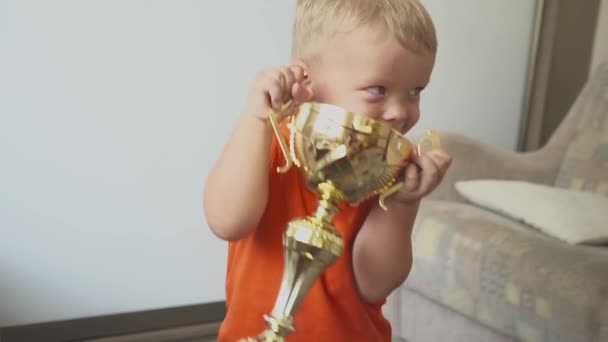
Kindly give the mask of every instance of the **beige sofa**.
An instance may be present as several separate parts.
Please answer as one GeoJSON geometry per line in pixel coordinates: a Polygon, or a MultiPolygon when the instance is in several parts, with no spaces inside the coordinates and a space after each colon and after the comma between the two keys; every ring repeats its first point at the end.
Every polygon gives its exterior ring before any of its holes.
{"type": "MultiPolygon", "coordinates": [[[[568,243],[542,232],[526,223],[473,202],[462,196],[455,184],[469,180],[486,179],[511,181],[516,180],[560,188],[607,194],[608,178],[608,62],[599,66],[584,87],[562,123],[546,145],[540,150],[528,153],[517,153],[498,149],[457,134],[442,132],[442,143],[454,156],[454,163],[444,182],[422,205],[413,236],[414,264],[412,272],[405,284],[390,296],[385,311],[394,328],[394,335],[410,342],[463,341],[608,341],[608,246],[568,243]]],[[[604,221],[608,226],[608,206],[604,221]]]]}

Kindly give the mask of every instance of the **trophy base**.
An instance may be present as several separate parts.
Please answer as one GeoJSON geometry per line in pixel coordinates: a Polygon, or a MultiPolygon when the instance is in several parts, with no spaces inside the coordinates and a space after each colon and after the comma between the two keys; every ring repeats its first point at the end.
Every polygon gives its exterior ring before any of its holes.
{"type": "Polygon", "coordinates": [[[257,341],[260,342],[282,342],[286,341],[286,337],[278,334],[271,330],[265,330],[259,337],[258,335],[257,341]]]}

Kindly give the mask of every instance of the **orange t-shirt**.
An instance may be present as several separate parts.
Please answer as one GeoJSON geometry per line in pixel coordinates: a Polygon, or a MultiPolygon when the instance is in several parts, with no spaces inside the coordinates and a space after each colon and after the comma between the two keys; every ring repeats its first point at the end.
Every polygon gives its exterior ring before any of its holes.
{"type": "MultiPolygon", "coordinates": [[[[262,315],[271,313],[280,287],[284,262],[282,238],[288,222],[294,218],[314,214],[318,197],[304,186],[300,173],[295,166],[285,174],[276,174],[276,167],[284,164],[284,158],[275,137],[272,139],[270,161],[272,174],[269,181],[269,197],[266,210],[256,230],[243,239],[229,243],[226,285],[227,314],[219,332],[218,342],[234,342],[245,337],[256,337],[267,327],[262,315]]],[[[320,277],[313,285],[295,313],[294,324],[296,331],[287,337],[287,342],[306,341],[330,341],[334,342],[369,341],[391,341],[391,328],[381,311],[384,301],[372,304],[363,302],[358,293],[352,266],[352,244],[374,201],[369,200],[356,207],[341,205],[333,223],[345,242],[343,253],[320,277]]],[[[282,132],[286,138],[290,134],[283,125],[282,132]]]]}

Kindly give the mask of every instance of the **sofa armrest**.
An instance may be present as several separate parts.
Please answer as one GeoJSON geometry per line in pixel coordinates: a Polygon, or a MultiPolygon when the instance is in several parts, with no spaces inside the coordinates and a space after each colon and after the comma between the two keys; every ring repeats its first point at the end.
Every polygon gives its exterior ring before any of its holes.
{"type": "Polygon", "coordinates": [[[564,151],[558,146],[547,147],[533,152],[517,152],[501,149],[455,132],[440,132],[441,144],[446,151],[452,155],[453,161],[448,172],[439,186],[428,198],[443,200],[452,200],[462,202],[467,202],[464,198],[458,194],[454,186],[457,181],[466,180],[483,179],[519,180],[543,184],[553,184],[563,156],[564,151]]]}

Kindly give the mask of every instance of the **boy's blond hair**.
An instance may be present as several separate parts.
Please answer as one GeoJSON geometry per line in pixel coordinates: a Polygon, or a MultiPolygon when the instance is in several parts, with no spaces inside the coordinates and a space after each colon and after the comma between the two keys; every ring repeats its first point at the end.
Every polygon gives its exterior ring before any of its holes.
{"type": "Polygon", "coordinates": [[[389,34],[399,40],[401,44],[409,48],[418,49],[422,48],[436,54],[437,48],[437,39],[434,25],[428,13],[419,0],[298,0],[296,9],[293,32],[292,56],[298,58],[314,58],[319,54],[322,47],[322,43],[337,33],[343,32],[362,27],[373,29],[380,35],[389,34]]]}

